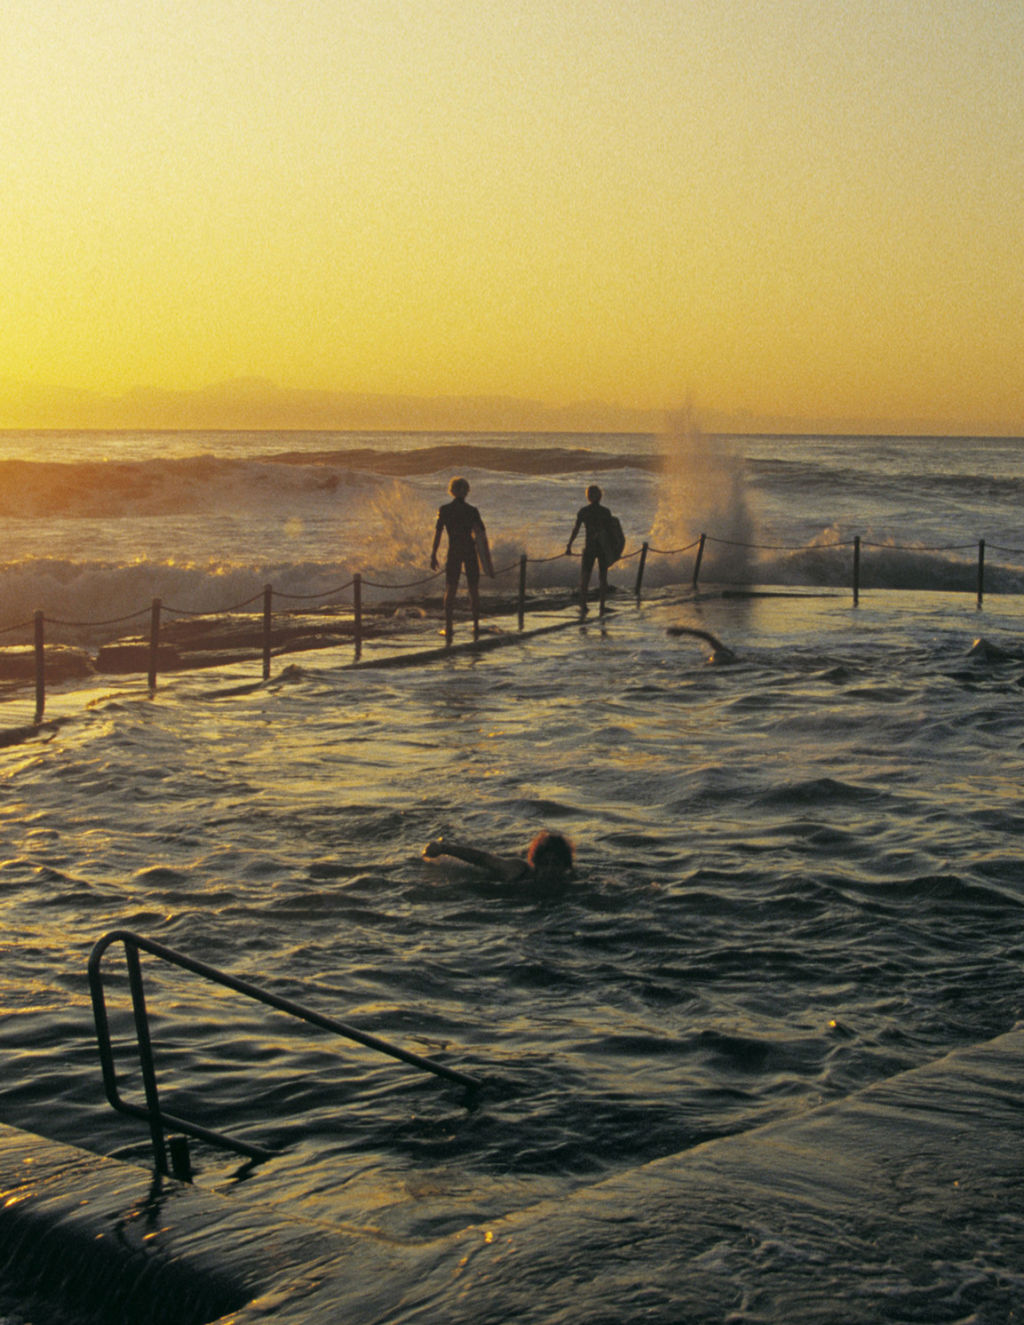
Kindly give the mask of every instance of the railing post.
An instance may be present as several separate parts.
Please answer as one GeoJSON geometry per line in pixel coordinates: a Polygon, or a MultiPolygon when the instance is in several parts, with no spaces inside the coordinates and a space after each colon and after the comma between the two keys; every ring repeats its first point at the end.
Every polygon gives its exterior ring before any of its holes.
{"type": "Polygon", "coordinates": [[[983,604],[984,586],[985,540],[980,538],[978,548],[977,602],[977,606],[980,610],[983,604]]]}
{"type": "Polygon", "coordinates": [[[353,626],[355,659],[360,660],[362,649],[362,581],[360,573],[356,573],[353,577],[353,607],[354,621],[353,626]]]}
{"type": "Polygon", "coordinates": [[[519,569],[518,600],[518,627],[520,631],[524,630],[527,571],[527,556],[525,553],[520,556],[519,569]]]}
{"type": "Polygon", "coordinates": [[[161,604],[161,598],[154,598],[152,602],[151,613],[148,684],[150,692],[155,691],[157,675],[157,658],[159,643],[161,604]]]}
{"type": "Polygon", "coordinates": [[[168,1149],[170,1153],[173,1176],[183,1182],[191,1184],[193,1177],[188,1140],[184,1134],[178,1134],[169,1137],[167,1141],[168,1149]]]}
{"type": "Polygon", "coordinates": [[[150,1034],[149,1029],[138,949],[132,944],[126,942],[124,946],[129,979],[140,1061],[146,1099],[148,1119],[156,1169],[163,1175],[168,1175],[167,1158],[150,1034]]]}
{"type": "Polygon", "coordinates": [[[698,584],[698,579],[706,541],[706,534],[702,532],[700,535],[698,550],[696,556],[692,579],[693,588],[696,589],[698,584]]]}
{"type": "Polygon", "coordinates": [[[648,551],[649,546],[647,542],[643,542],[639,561],[635,587],[635,596],[639,601],[641,594],[642,584],[648,551]]]}
{"type": "Polygon", "coordinates": [[[45,708],[45,661],[44,638],[44,612],[38,609],[34,615],[34,643],[36,698],[35,723],[42,723],[45,708]]]}
{"type": "Polygon", "coordinates": [[[272,605],[272,588],[271,584],[265,584],[263,594],[263,625],[262,636],[263,658],[263,680],[268,680],[270,676],[271,664],[272,605]]]}
{"type": "Polygon", "coordinates": [[[860,554],[861,540],[858,534],[854,538],[853,567],[853,604],[858,606],[859,598],[860,570],[860,554]]]}

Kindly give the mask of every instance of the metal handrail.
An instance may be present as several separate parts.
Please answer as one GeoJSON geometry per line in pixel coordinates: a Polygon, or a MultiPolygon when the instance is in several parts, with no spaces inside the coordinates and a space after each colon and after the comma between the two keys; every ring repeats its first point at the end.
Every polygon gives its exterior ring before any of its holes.
{"type": "MultiPolygon", "coordinates": [[[[160,1105],[139,954],[140,950],[315,1026],[354,1041],[475,1091],[483,1084],[478,1078],[417,1054],[290,1000],[133,932],[119,929],[108,932],[94,945],[87,965],[105,1093],[110,1104],[118,1111],[148,1122],[157,1172],[168,1174],[165,1130],[179,1132],[256,1160],[272,1157],[275,1152],[258,1145],[238,1140],[168,1112],[160,1105]],[[146,1100],[144,1106],[123,1099],[119,1093],[101,969],[102,959],[109,946],[119,942],[124,946],[135,1024],[138,1052],[146,1100]]],[[[182,1160],[171,1146],[176,1176],[187,1176],[187,1153],[182,1160]]]]}

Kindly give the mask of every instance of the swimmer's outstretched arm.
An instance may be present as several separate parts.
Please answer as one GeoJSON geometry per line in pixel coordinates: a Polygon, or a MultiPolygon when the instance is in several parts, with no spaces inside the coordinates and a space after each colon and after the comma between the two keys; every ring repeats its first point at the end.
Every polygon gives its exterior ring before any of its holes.
{"type": "Polygon", "coordinates": [[[489,871],[501,878],[511,880],[517,878],[524,871],[524,864],[522,860],[499,856],[447,838],[441,838],[428,843],[423,852],[423,856],[429,859],[444,855],[452,857],[489,871]]]}

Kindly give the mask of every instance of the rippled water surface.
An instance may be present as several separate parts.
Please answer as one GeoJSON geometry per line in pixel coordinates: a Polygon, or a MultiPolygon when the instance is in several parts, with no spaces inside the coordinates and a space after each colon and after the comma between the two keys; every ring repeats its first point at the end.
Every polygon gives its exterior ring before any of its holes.
{"type": "MultiPolygon", "coordinates": [[[[86,957],[101,933],[124,926],[486,1080],[479,1098],[361,1048],[291,1023],[215,987],[144,961],[165,1104],[280,1152],[255,1168],[196,1144],[197,1182],[230,1192],[240,1182],[265,1201],[298,1200],[304,1213],[415,1236],[446,1232],[717,1136],[802,1110],[1009,1028],[1021,1014],[1023,648],[1017,600],[992,601],[981,614],[960,596],[877,592],[855,609],[846,596],[626,600],[609,618],[403,670],[347,670],[348,655],[324,651],[277,662],[270,684],[251,686],[252,667],[168,678],[151,700],[137,683],[100,684],[59,701],[71,719],[46,738],[2,750],[0,1118],[97,1151],[147,1157],[145,1131],[104,1104],[87,990],[86,957]],[[423,861],[421,847],[440,832],[515,855],[541,825],[560,828],[577,842],[578,879],[554,895],[491,882],[467,867],[423,861]],[[733,666],[710,666],[702,640],[665,634],[678,623],[713,631],[736,652],[733,666]],[[998,649],[971,651],[980,634],[998,649]]],[[[109,995],[117,1034],[128,1035],[122,967],[111,953],[109,995]]],[[[140,1089],[125,1053],[123,1092],[140,1089]]],[[[434,648],[436,624],[408,641],[434,648]]]]}

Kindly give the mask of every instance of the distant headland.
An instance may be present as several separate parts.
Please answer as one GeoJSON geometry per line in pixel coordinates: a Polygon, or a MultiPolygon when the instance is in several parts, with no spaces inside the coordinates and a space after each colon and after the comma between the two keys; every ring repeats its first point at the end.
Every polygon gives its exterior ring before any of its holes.
{"type": "MultiPolygon", "coordinates": [[[[672,411],[597,400],[555,404],[529,399],[495,396],[427,396],[365,393],[284,387],[262,378],[238,378],[193,389],[138,387],[118,394],[0,379],[0,430],[44,430],[409,431],[593,433],[660,433],[672,411]]],[[[799,417],[701,408],[695,414],[705,433],[747,434],[898,435],[1022,435],[1024,421],[799,417]]]]}

